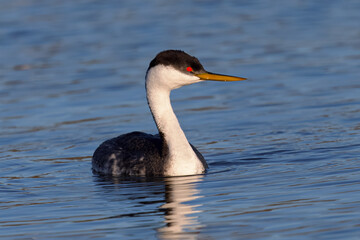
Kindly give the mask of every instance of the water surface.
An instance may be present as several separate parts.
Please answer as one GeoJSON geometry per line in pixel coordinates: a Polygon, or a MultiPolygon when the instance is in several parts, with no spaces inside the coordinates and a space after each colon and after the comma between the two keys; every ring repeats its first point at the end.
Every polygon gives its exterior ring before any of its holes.
{"type": "Polygon", "coordinates": [[[0,1],[0,209],[0,237],[4,239],[67,239],[71,238],[128,239],[357,239],[360,235],[360,73],[360,18],[358,1],[282,1],[275,3],[267,1],[126,1],[15,1],[0,1]],[[125,179],[99,176],[91,172],[91,154],[103,140],[134,130],[155,133],[156,129],[146,103],[144,92],[144,77],[149,61],[163,49],[182,49],[199,58],[208,71],[247,77],[248,81],[233,83],[206,82],[185,87],[172,93],[174,109],[189,140],[202,152],[210,166],[209,173],[199,176],[146,179],[125,179]]]}

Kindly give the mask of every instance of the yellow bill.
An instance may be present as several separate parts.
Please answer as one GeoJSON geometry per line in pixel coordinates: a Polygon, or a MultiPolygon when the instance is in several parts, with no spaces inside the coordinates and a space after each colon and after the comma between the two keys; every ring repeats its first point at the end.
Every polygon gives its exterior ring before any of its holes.
{"type": "Polygon", "coordinates": [[[207,72],[206,73],[196,74],[194,74],[202,80],[222,81],[239,81],[246,80],[246,78],[239,77],[226,75],[219,74],[207,72]]]}

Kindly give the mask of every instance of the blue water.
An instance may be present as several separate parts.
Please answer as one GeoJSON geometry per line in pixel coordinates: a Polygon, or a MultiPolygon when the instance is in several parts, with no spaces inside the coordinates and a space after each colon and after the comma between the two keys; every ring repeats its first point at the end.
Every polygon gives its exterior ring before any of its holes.
{"type": "Polygon", "coordinates": [[[177,239],[359,239],[360,229],[360,4],[357,0],[338,1],[151,1],[80,1],[0,0],[0,239],[177,239]],[[248,81],[232,83],[205,82],[182,88],[171,93],[174,109],[189,140],[202,152],[210,166],[209,173],[199,176],[129,180],[99,176],[91,172],[91,155],[103,140],[134,130],[155,133],[156,129],[146,103],[144,88],[144,75],[150,60],[163,49],[181,49],[198,57],[208,71],[247,77],[248,81]]]}

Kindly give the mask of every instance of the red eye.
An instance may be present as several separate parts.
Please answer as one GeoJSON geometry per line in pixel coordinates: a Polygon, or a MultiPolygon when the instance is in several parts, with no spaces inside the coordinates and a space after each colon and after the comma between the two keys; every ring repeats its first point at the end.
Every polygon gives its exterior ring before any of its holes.
{"type": "Polygon", "coordinates": [[[189,72],[193,72],[193,69],[191,67],[187,67],[186,70],[189,72]]]}

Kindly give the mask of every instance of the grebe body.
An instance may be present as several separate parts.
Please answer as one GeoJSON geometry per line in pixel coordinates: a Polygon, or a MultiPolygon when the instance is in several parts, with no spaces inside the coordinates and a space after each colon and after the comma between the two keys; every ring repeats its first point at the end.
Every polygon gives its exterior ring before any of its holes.
{"type": "Polygon", "coordinates": [[[180,125],[172,108],[170,100],[170,92],[173,90],[183,86],[207,80],[222,81],[236,81],[245,80],[245,78],[216,74],[205,71],[198,59],[180,50],[168,50],[159,53],[150,63],[145,77],[146,83],[146,93],[148,104],[159,132],[157,135],[153,135],[140,132],[131,132],[108,140],[101,144],[95,151],[92,158],[92,167],[94,171],[104,174],[108,174],[118,176],[176,176],[201,174],[205,172],[208,166],[204,158],[198,150],[189,143],[180,125]]]}

